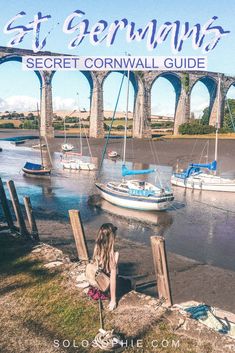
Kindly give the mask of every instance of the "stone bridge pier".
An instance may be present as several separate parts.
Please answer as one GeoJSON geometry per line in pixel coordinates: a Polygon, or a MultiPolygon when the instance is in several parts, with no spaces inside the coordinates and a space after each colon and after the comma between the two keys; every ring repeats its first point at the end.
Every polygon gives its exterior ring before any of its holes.
{"type": "Polygon", "coordinates": [[[41,132],[41,136],[52,137],[54,136],[53,121],[53,115],[52,94],[52,87],[51,83],[54,73],[43,71],[44,72],[40,72],[42,80],[41,79],[40,92],[40,120],[41,132]]]}

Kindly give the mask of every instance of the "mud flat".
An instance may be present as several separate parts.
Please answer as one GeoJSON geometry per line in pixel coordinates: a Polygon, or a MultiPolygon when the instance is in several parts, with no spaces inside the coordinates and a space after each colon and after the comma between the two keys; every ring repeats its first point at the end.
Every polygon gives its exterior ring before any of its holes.
{"type": "MultiPolygon", "coordinates": [[[[155,163],[175,167],[178,159],[180,166],[185,167],[189,161],[197,161],[201,158],[208,156],[209,159],[213,159],[214,155],[214,140],[205,138],[198,139],[192,138],[188,139],[184,138],[171,139],[163,138],[151,142],[147,140],[139,139],[128,139],[127,158],[130,161],[142,163],[155,163]],[[151,145],[154,152],[153,154],[151,151],[151,145]]],[[[219,149],[218,153],[219,157],[219,171],[228,172],[235,172],[235,167],[233,167],[232,161],[235,155],[235,140],[231,139],[221,139],[219,142],[219,149]]],[[[2,129],[0,132],[0,139],[5,138],[21,136],[33,136],[37,137],[38,133],[34,130],[24,130],[2,129]]],[[[105,141],[104,139],[99,139],[89,138],[90,143],[94,157],[100,158],[105,141]]],[[[57,151],[61,150],[61,144],[63,140],[63,132],[56,132],[56,137],[48,140],[51,152],[57,151]]],[[[109,148],[122,152],[122,139],[116,137],[109,140],[109,148]]],[[[68,140],[76,146],[79,146],[78,138],[71,136],[68,140]]],[[[28,141],[26,145],[31,145],[35,144],[35,141],[28,141]]]]}
{"type": "MultiPolygon", "coordinates": [[[[169,252],[168,257],[171,285],[174,303],[179,303],[191,300],[199,302],[203,302],[235,313],[235,272],[209,265],[169,252]]],[[[156,297],[156,291],[155,278],[151,248],[147,246],[124,238],[125,235],[119,235],[117,239],[117,248],[120,253],[120,259],[119,270],[120,274],[131,276],[136,279],[137,286],[139,291],[156,297]]],[[[76,252],[70,225],[67,222],[46,220],[40,220],[38,223],[42,241],[52,244],[61,249],[72,258],[76,259],[76,252]]],[[[89,253],[92,255],[96,233],[92,227],[85,223],[84,227],[88,243],[89,253]]]]}

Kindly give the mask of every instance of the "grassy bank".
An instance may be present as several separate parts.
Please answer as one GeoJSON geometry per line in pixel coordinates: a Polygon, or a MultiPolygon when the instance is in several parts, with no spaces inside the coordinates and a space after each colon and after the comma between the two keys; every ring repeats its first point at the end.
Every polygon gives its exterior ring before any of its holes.
{"type": "MultiPolygon", "coordinates": [[[[97,332],[99,326],[97,306],[92,303],[87,306],[87,300],[77,295],[76,291],[68,288],[64,285],[64,277],[58,272],[50,272],[44,268],[42,263],[32,258],[30,253],[31,247],[20,240],[1,236],[0,241],[0,291],[2,300],[10,305],[10,315],[17,315],[16,325],[19,326],[19,321],[22,329],[26,327],[30,334],[28,337],[23,337],[20,332],[18,337],[11,348],[7,347],[9,340],[8,334],[12,336],[13,332],[5,331],[6,334],[0,339],[0,346],[11,352],[15,352],[20,340],[22,345],[27,344],[28,340],[31,340],[32,352],[34,352],[35,336],[40,335],[45,336],[47,342],[48,340],[52,347],[54,339],[76,341],[80,343],[83,339],[91,341],[97,332]]],[[[4,308],[2,307],[1,325],[8,327],[12,327],[15,332],[14,324],[9,322],[9,311],[5,312],[4,308]]],[[[4,332],[4,327],[1,327],[1,332],[4,332]]]]}
{"type": "MultiPolygon", "coordinates": [[[[215,134],[211,134],[195,135],[176,135],[168,134],[163,136],[164,138],[173,139],[215,139],[215,134]]],[[[218,138],[221,139],[235,139],[235,133],[226,133],[222,134],[218,134],[218,138]]]]}

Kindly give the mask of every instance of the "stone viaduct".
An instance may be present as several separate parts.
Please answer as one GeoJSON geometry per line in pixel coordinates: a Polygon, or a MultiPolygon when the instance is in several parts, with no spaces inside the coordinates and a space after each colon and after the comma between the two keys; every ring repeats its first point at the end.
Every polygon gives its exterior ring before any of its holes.
{"type": "MultiPolygon", "coordinates": [[[[150,135],[150,130],[148,122],[151,115],[151,90],[154,83],[159,77],[163,77],[170,81],[175,91],[176,97],[174,120],[174,133],[177,134],[179,125],[187,121],[190,117],[190,97],[193,86],[199,81],[205,84],[208,90],[210,98],[209,109],[210,116],[209,121],[210,125],[216,125],[217,117],[218,112],[218,127],[222,126],[226,95],[230,87],[235,84],[235,76],[227,76],[221,73],[196,71],[185,72],[177,71],[136,71],[130,73],[130,80],[134,90],[133,138],[142,138],[150,135]],[[219,76],[221,78],[220,95],[217,94],[219,76]],[[218,96],[220,96],[220,102],[218,102],[218,96]]],[[[90,71],[81,71],[85,76],[89,82],[91,94],[90,129],[89,137],[104,137],[103,120],[103,82],[110,72],[90,71]]],[[[40,106],[41,114],[41,134],[49,137],[54,135],[52,124],[53,115],[52,94],[52,82],[55,71],[34,71],[40,82],[40,92],[41,102],[40,106]]],[[[0,47],[0,64],[9,61],[22,61],[22,57],[26,55],[65,55],[61,54],[48,52],[41,52],[36,54],[30,50],[5,47],[0,47]]]]}

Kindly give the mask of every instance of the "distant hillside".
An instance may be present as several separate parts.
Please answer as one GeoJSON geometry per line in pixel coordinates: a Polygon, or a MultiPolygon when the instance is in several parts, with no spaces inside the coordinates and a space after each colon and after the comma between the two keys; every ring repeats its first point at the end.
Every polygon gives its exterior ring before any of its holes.
{"type": "MultiPolygon", "coordinates": [[[[86,119],[88,119],[90,112],[88,111],[75,111],[59,110],[53,112],[55,117],[57,116],[63,118],[66,116],[69,117],[78,117],[86,119]]],[[[4,112],[0,112],[0,117],[4,117],[6,119],[20,119],[29,115],[37,116],[37,111],[26,111],[21,113],[17,112],[10,112],[6,111],[4,112]]],[[[150,119],[154,121],[157,120],[173,120],[173,117],[156,115],[153,114],[150,119]]],[[[109,110],[105,110],[107,111],[104,111],[104,118],[107,119],[111,119],[113,114],[113,111],[109,110]]],[[[124,111],[122,112],[118,111],[117,113],[116,111],[116,119],[120,119],[125,117],[125,113],[124,111]]],[[[133,113],[129,111],[129,115],[128,117],[129,119],[133,119],[133,113]]]]}

